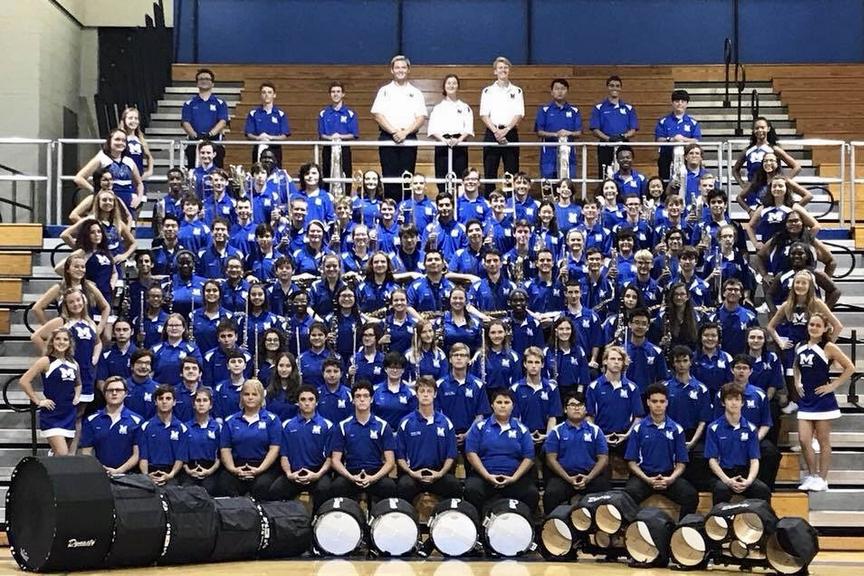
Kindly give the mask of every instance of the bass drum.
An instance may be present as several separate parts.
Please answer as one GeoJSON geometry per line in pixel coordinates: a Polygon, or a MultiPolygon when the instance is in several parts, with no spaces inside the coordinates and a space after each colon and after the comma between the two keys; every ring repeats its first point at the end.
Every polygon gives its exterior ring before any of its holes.
{"type": "Polygon", "coordinates": [[[262,511],[265,524],[263,540],[259,556],[267,559],[298,557],[309,549],[311,541],[311,520],[309,512],[303,504],[295,500],[281,501],[262,502],[258,505],[262,511]]]}
{"type": "Polygon", "coordinates": [[[110,552],[104,563],[109,567],[150,566],[157,560],[163,549],[167,525],[167,520],[161,496],[157,487],[148,476],[140,474],[112,477],[110,486],[114,501],[115,514],[113,540],[110,552]]]}
{"type": "Polygon", "coordinates": [[[319,508],[312,525],[313,544],[316,551],[324,555],[343,556],[355,551],[361,545],[366,524],[364,513],[356,501],[342,497],[336,497],[326,501],[319,508]]]}
{"type": "Polygon", "coordinates": [[[195,486],[167,486],[162,488],[162,494],[167,506],[167,528],[162,557],[159,561],[160,564],[181,564],[202,563],[210,561],[214,549],[218,527],[215,502],[203,488],[195,486]]]}
{"type": "Polygon", "coordinates": [[[430,537],[436,549],[444,555],[451,557],[459,557],[473,550],[478,545],[479,529],[479,514],[475,507],[465,500],[453,498],[439,502],[434,509],[428,523],[430,537]]]}
{"type": "Polygon", "coordinates": [[[484,538],[487,548],[498,555],[508,557],[518,556],[534,549],[534,530],[531,511],[526,504],[514,499],[503,499],[495,502],[490,506],[483,524],[485,529],[484,538]]]}
{"type": "Polygon", "coordinates": [[[46,458],[28,457],[21,460],[13,471],[6,499],[7,534],[12,555],[23,571],[54,572],[101,568],[111,545],[114,516],[114,506],[109,480],[102,466],[95,458],[88,456],[63,456],[46,458]]]}
{"type": "Polygon", "coordinates": [[[213,562],[246,560],[255,558],[262,542],[263,526],[262,515],[256,503],[247,497],[214,498],[218,525],[218,529],[212,557],[213,562]]]}
{"type": "Polygon", "coordinates": [[[417,522],[417,512],[410,503],[405,500],[397,498],[387,498],[379,501],[371,507],[369,528],[371,544],[376,550],[385,555],[394,556],[401,556],[413,551],[419,541],[419,530],[417,522]]]}

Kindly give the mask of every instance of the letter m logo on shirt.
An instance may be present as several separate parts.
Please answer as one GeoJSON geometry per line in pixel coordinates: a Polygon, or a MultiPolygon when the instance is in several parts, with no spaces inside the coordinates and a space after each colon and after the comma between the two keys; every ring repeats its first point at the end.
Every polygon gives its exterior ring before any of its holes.
{"type": "Polygon", "coordinates": [[[803,367],[812,367],[814,359],[815,353],[810,353],[804,354],[802,353],[799,357],[799,364],[803,367]]]}
{"type": "Polygon", "coordinates": [[[59,367],[61,380],[66,381],[74,381],[76,377],[76,373],[74,368],[59,367]]]}

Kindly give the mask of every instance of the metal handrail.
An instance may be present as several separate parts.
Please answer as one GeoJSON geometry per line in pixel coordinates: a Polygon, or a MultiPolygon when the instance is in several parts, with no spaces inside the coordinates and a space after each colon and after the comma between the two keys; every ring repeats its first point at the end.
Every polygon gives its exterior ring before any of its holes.
{"type": "Polygon", "coordinates": [[[17,413],[30,412],[31,450],[33,455],[36,456],[38,451],[37,422],[37,406],[31,401],[24,407],[11,403],[8,397],[9,388],[12,383],[21,378],[23,373],[11,377],[5,382],[2,388],[2,400],[6,407],[17,413]]]}
{"type": "Polygon", "coordinates": [[[754,88],[751,93],[751,105],[750,103],[751,111],[751,116],[754,121],[759,116],[760,106],[760,97],[757,89],[754,88]]]}
{"type": "Polygon", "coordinates": [[[836,273],[832,274],[832,279],[839,280],[848,277],[856,269],[855,260],[856,256],[854,251],[847,246],[846,246],[825,240],[819,240],[825,245],[840,250],[848,255],[851,260],[851,264],[845,272],[841,274],[836,273]]]}
{"type": "Polygon", "coordinates": [[[731,101],[729,96],[730,74],[730,66],[732,62],[733,53],[732,46],[732,41],[727,36],[724,40],[724,53],[725,75],[724,92],[725,94],[722,107],[727,108],[731,107],[731,101]]]}

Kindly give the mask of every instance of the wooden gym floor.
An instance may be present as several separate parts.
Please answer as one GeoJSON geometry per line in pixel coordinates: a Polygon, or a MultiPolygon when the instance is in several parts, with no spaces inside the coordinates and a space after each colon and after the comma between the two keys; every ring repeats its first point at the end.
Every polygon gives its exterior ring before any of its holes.
{"type": "MultiPolygon", "coordinates": [[[[352,559],[278,561],[262,561],[170,567],[159,567],[90,572],[80,572],[74,574],[133,574],[137,576],[157,575],[164,576],[235,576],[245,574],[252,576],[472,576],[567,576],[590,571],[592,576],[618,576],[624,574],[643,576],[679,576],[707,574],[703,571],[688,572],[662,569],[631,569],[624,563],[602,563],[585,556],[576,563],[546,562],[535,560],[512,561],[450,560],[403,561],[398,559],[369,561],[352,559]]],[[[860,576],[864,570],[864,552],[822,552],[810,567],[811,576],[860,576]]],[[[0,550],[0,576],[22,575],[7,549],[0,550]]],[[[711,574],[742,574],[737,567],[710,568],[711,574]]],[[[756,569],[754,573],[767,573],[761,569],[756,569]]]]}

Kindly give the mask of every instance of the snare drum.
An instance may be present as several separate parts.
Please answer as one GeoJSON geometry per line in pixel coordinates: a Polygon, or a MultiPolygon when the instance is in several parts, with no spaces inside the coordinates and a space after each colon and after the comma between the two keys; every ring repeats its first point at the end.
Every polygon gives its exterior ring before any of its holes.
{"type": "Polygon", "coordinates": [[[534,540],[534,530],[531,512],[527,505],[515,499],[503,499],[495,502],[490,506],[483,524],[485,530],[484,537],[488,549],[499,555],[508,557],[517,556],[535,548],[534,540]]]}
{"type": "Polygon", "coordinates": [[[337,497],[326,501],[319,508],[312,526],[313,543],[315,550],[322,554],[338,556],[346,555],[356,550],[361,544],[366,523],[364,513],[356,501],[342,497],[337,497]]]}
{"type": "Polygon", "coordinates": [[[478,542],[479,515],[475,507],[467,501],[455,498],[441,501],[434,509],[428,524],[430,537],[437,550],[446,556],[456,557],[466,554],[475,548],[478,542]]]}
{"type": "Polygon", "coordinates": [[[378,501],[371,509],[369,526],[371,546],[383,554],[394,556],[400,556],[411,552],[417,544],[419,537],[419,531],[416,511],[410,503],[405,500],[397,498],[389,498],[378,501]]]}
{"type": "Polygon", "coordinates": [[[573,506],[569,504],[561,504],[552,510],[547,516],[543,523],[540,535],[541,550],[547,558],[563,558],[571,554],[576,536],[575,531],[570,521],[571,513],[573,506]]]}

